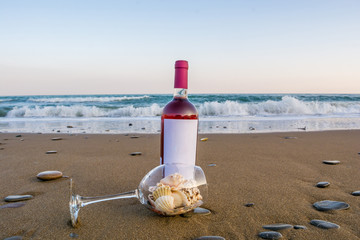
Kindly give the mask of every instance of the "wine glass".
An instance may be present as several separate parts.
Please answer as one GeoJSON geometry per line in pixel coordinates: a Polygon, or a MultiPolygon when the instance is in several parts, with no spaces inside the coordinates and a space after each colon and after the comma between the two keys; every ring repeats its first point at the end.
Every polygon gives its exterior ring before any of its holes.
{"type": "Polygon", "coordinates": [[[70,200],[69,204],[71,217],[72,226],[75,228],[78,222],[80,208],[95,203],[105,201],[127,198],[136,198],[145,206],[149,209],[161,215],[169,216],[181,214],[188,212],[202,205],[207,196],[207,183],[205,175],[202,169],[198,166],[194,166],[192,179],[186,179],[181,175],[177,173],[169,175],[164,178],[163,176],[166,167],[164,164],[156,167],[146,174],[139,184],[138,188],[132,191],[111,195],[92,197],[84,197],[74,193],[74,185],[72,179],[70,179],[70,200]]]}

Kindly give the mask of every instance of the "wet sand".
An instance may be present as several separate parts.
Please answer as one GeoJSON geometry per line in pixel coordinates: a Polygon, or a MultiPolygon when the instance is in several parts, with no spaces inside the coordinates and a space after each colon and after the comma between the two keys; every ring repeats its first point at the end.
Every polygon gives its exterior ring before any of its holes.
{"type": "Polygon", "coordinates": [[[116,200],[87,206],[80,211],[81,226],[75,229],[71,227],[68,204],[69,196],[69,178],[62,178],[50,181],[41,181],[36,178],[37,173],[48,170],[59,170],[74,180],[79,195],[89,196],[119,193],[135,189],[144,175],[159,163],[160,134],[136,134],[139,138],[117,134],[92,135],[88,134],[69,135],[65,134],[23,134],[17,138],[15,133],[0,133],[0,207],[8,204],[3,200],[7,195],[30,194],[35,198],[23,202],[24,206],[17,208],[0,208],[0,239],[15,236],[21,236],[25,239],[71,239],[77,236],[77,239],[194,239],[201,236],[216,235],[229,239],[259,239],[258,234],[266,230],[261,227],[266,224],[283,223],[307,226],[305,230],[288,229],[280,231],[285,239],[360,239],[360,197],[352,196],[351,192],[360,190],[360,130],[342,131],[248,134],[201,134],[198,138],[209,137],[208,141],[198,143],[197,165],[201,166],[206,173],[209,186],[209,195],[204,207],[213,211],[211,215],[186,218],[180,216],[172,217],[161,217],[145,208],[135,199],[116,200]],[[343,201],[351,205],[349,209],[329,212],[320,212],[313,208],[311,204],[323,200],[343,201]],[[326,220],[340,225],[340,229],[324,230],[308,224],[313,219],[326,220]],[[315,188],[316,183],[321,181],[331,182],[328,188],[315,188]],[[325,165],[322,160],[341,160],[340,165],[325,165]],[[141,156],[130,156],[131,152],[142,152],[141,156]],[[51,141],[52,137],[63,137],[58,141],[51,141]],[[253,207],[245,207],[246,203],[254,203],[253,207]],[[54,149],[57,154],[45,154],[54,149]]]}

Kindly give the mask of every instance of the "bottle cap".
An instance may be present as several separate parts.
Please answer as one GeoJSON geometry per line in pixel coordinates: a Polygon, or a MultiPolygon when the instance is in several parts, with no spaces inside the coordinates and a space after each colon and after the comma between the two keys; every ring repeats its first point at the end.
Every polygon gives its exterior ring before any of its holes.
{"type": "Polygon", "coordinates": [[[175,62],[175,68],[184,68],[188,69],[188,62],[185,60],[179,60],[175,62]]]}
{"type": "Polygon", "coordinates": [[[184,60],[179,60],[175,62],[175,75],[174,88],[178,88],[187,89],[188,87],[188,62],[184,60]]]}

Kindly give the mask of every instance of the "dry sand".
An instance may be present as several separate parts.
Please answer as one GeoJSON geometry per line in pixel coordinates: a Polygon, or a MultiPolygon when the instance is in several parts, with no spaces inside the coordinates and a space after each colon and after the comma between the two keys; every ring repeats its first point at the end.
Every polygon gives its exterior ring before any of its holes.
{"type": "MultiPolygon", "coordinates": [[[[0,133],[0,199],[16,194],[32,194],[34,198],[25,202],[25,207],[0,209],[0,239],[13,236],[21,236],[25,239],[72,239],[69,234],[77,234],[79,239],[192,239],[207,235],[218,235],[230,239],[259,239],[258,234],[263,231],[262,226],[267,224],[282,223],[306,225],[307,230],[290,229],[281,231],[284,239],[360,239],[360,197],[351,196],[351,191],[360,190],[360,143],[360,130],[348,131],[306,132],[259,134],[203,134],[198,136],[210,138],[205,142],[198,142],[198,153],[197,164],[203,168],[207,176],[209,188],[209,195],[204,207],[213,211],[211,215],[186,218],[180,216],[172,217],[161,217],[145,208],[135,199],[116,200],[87,206],[80,211],[81,226],[75,229],[69,224],[69,179],[63,178],[51,181],[41,181],[36,178],[37,173],[47,170],[58,170],[74,179],[78,194],[86,196],[100,195],[118,193],[135,189],[144,175],[159,163],[159,146],[160,136],[155,134],[142,135],[138,138],[122,135],[109,135],[22,134],[22,137],[14,137],[18,134],[0,133]],[[319,212],[312,207],[313,203],[322,200],[331,200],[344,201],[350,204],[350,209],[331,212],[319,212]],[[342,228],[329,230],[320,229],[309,224],[311,219],[322,219],[338,224],[342,228]],[[320,181],[327,181],[332,184],[327,188],[318,188],[314,185],[320,181]],[[341,164],[332,166],[323,164],[322,160],[340,160],[341,164]],[[129,156],[134,151],[142,151],[142,156],[129,156]],[[51,141],[51,137],[63,137],[61,141],[51,141]],[[56,150],[58,154],[44,154],[50,150],[56,150]],[[244,207],[249,202],[255,203],[254,207],[244,207]],[[293,139],[285,139],[286,136],[297,137],[293,139]],[[213,167],[207,165],[215,163],[213,167]]],[[[1,199],[0,206],[8,204],[1,199]]]]}

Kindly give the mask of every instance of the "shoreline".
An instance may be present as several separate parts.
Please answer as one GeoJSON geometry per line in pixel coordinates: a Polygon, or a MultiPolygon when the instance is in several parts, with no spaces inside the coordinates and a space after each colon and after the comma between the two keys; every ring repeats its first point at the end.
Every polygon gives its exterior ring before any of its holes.
{"type": "Polygon", "coordinates": [[[18,208],[0,208],[0,239],[15,236],[21,236],[25,239],[71,239],[73,235],[81,239],[194,239],[201,236],[217,235],[229,239],[260,239],[257,235],[264,230],[263,225],[281,223],[307,226],[304,230],[289,229],[280,231],[285,239],[360,239],[360,232],[357,221],[360,212],[359,197],[352,196],[350,192],[359,190],[360,175],[358,173],[360,154],[360,130],[333,130],[314,132],[243,133],[204,134],[199,132],[198,138],[207,137],[205,142],[198,141],[197,164],[205,171],[209,187],[209,195],[203,207],[212,210],[212,215],[185,218],[180,216],[172,217],[161,217],[145,208],[135,199],[116,200],[87,206],[80,211],[81,227],[74,229],[69,224],[69,181],[65,178],[48,181],[40,181],[35,177],[39,172],[50,170],[59,170],[74,180],[78,194],[85,196],[91,196],[120,193],[135,189],[144,175],[151,169],[159,164],[160,134],[93,134],[78,134],[58,133],[48,134],[26,133],[0,133],[0,165],[0,182],[1,196],[0,207],[8,204],[3,200],[7,195],[22,194],[31,194],[35,198],[22,202],[26,205],[18,208]],[[320,212],[313,208],[311,204],[323,200],[343,201],[351,205],[349,209],[329,212],[320,212]],[[323,230],[308,223],[313,219],[326,220],[340,225],[340,229],[323,230]],[[322,160],[340,160],[341,164],[332,166],[323,164],[322,160]],[[322,189],[314,186],[321,181],[329,181],[331,186],[322,189]],[[130,152],[142,152],[141,156],[131,156],[130,152]],[[51,141],[51,137],[61,137],[63,140],[51,141]],[[45,154],[51,150],[56,150],[57,154],[45,154]],[[254,203],[254,207],[245,207],[246,203],[254,203]],[[140,138],[130,138],[134,135],[140,138]]]}

